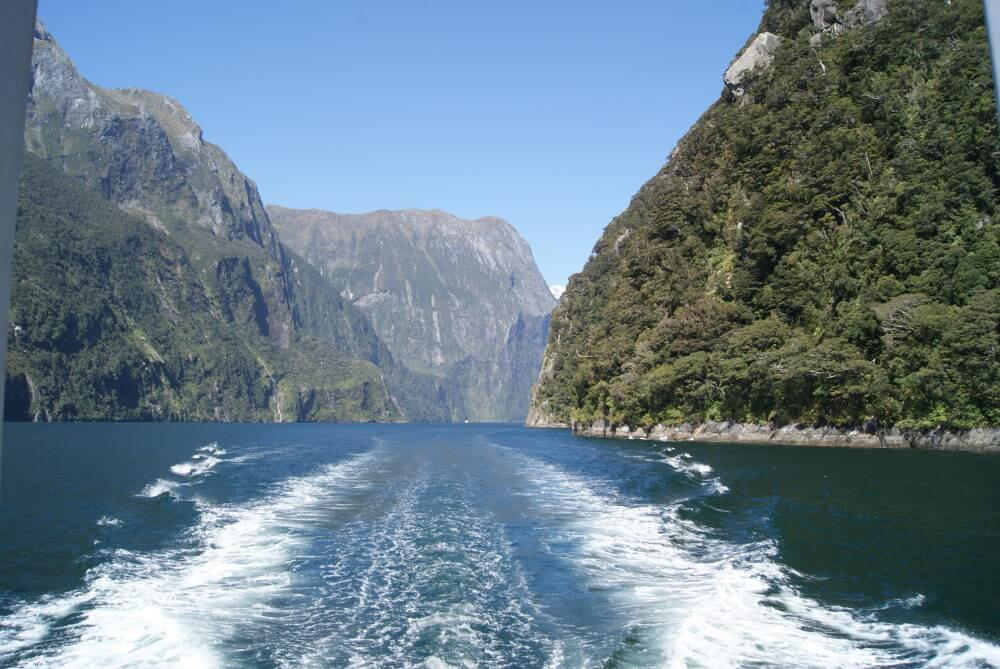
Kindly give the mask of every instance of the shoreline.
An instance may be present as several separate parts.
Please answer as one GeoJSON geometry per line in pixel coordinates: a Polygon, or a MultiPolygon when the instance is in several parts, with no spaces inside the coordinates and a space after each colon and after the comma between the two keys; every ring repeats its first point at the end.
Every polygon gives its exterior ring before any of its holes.
{"type": "Polygon", "coordinates": [[[747,424],[725,421],[669,426],[661,424],[644,427],[619,426],[599,419],[589,424],[554,421],[536,415],[525,425],[530,428],[570,429],[574,435],[586,437],[628,439],[669,442],[701,442],[747,444],[770,444],[840,448],[879,448],[937,450],[948,450],[1000,454],[1000,428],[993,427],[962,430],[933,429],[929,430],[866,427],[852,428],[821,427],[802,425],[769,425],[747,424]]]}

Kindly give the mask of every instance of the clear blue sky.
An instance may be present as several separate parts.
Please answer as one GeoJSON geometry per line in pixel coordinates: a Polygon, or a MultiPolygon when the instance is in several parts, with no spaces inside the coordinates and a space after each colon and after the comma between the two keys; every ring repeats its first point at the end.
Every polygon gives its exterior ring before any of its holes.
{"type": "Polygon", "coordinates": [[[440,208],[464,217],[496,215],[507,219],[526,237],[548,282],[561,284],[582,267],[602,230],[664,161],[672,147],[722,89],[721,74],[759,22],[762,0],[569,2],[369,0],[268,2],[249,0],[172,0],[168,2],[40,0],[39,14],[87,78],[105,87],[137,86],[169,94],[183,103],[202,126],[206,139],[222,146],[244,172],[257,182],[265,202],[346,212],[404,208],[440,208]]]}

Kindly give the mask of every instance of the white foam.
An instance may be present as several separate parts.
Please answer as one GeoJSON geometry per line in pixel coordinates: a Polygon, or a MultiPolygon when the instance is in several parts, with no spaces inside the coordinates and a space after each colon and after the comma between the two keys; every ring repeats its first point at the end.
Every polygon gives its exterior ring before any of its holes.
{"type": "Polygon", "coordinates": [[[910,609],[922,607],[926,600],[925,594],[917,593],[912,596],[903,598],[898,598],[890,600],[883,606],[879,609],[900,608],[910,609]]]}
{"type": "Polygon", "coordinates": [[[151,484],[147,484],[139,494],[139,496],[154,498],[166,494],[174,494],[174,490],[182,485],[180,483],[163,479],[158,479],[151,484]]]}
{"type": "MultiPolygon", "coordinates": [[[[215,644],[240,625],[266,613],[268,600],[289,589],[291,574],[290,562],[307,542],[300,530],[304,521],[331,508],[344,493],[357,488],[358,471],[369,464],[371,455],[362,455],[326,468],[316,475],[287,480],[264,500],[241,506],[201,506],[202,516],[181,548],[147,555],[118,550],[109,561],[88,571],[84,587],[65,596],[26,603],[0,624],[4,639],[0,644],[0,665],[10,661],[11,654],[32,646],[29,667],[97,667],[156,666],[215,667],[224,664],[215,644]],[[56,624],[66,626],[54,648],[43,645],[56,624]]],[[[157,489],[172,490],[171,486],[153,486],[157,489]]]]}
{"type": "Polygon", "coordinates": [[[501,525],[471,501],[470,491],[436,488],[439,472],[413,471],[393,484],[392,502],[379,517],[378,524],[360,523],[343,528],[343,538],[324,552],[329,595],[321,608],[322,620],[313,621],[323,639],[298,657],[288,658],[288,666],[415,667],[533,666],[539,655],[554,655],[554,643],[534,623],[547,615],[535,605],[531,592],[501,525]]]}
{"type": "Polygon", "coordinates": [[[224,455],[227,451],[219,446],[217,442],[213,442],[198,449],[199,453],[200,452],[208,453],[212,455],[224,455]]]}
{"type": "Polygon", "coordinates": [[[0,660],[19,650],[31,647],[45,638],[54,623],[64,618],[93,598],[93,594],[86,592],[79,592],[63,597],[44,596],[38,600],[17,609],[7,617],[0,620],[0,660]]]}
{"type": "Polygon", "coordinates": [[[214,467],[221,462],[218,458],[211,456],[196,456],[190,461],[174,465],[170,469],[171,472],[179,476],[183,476],[190,477],[202,475],[214,467]]]}
{"type": "Polygon", "coordinates": [[[620,611],[628,612],[622,635],[638,630],[645,645],[655,646],[661,667],[740,667],[744,666],[835,667],[923,666],[942,667],[1000,666],[1000,647],[947,628],[888,624],[848,609],[826,606],[802,595],[792,583],[793,572],[775,562],[776,547],[766,541],[739,546],[717,539],[710,531],[680,517],[678,505],[667,507],[635,503],[545,463],[525,458],[524,476],[533,480],[539,491],[535,497],[553,517],[564,519],[559,532],[559,542],[573,547],[565,557],[592,587],[608,594],[620,611]]]}
{"type": "Polygon", "coordinates": [[[97,525],[103,527],[111,527],[120,526],[123,522],[121,520],[113,517],[103,516],[95,522],[97,525]]]}
{"type": "Polygon", "coordinates": [[[695,475],[703,477],[707,477],[713,473],[712,467],[706,464],[693,461],[691,454],[682,454],[679,456],[664,456],[660,461],[669,465],[673,468],[691,475],[695,475]]]}

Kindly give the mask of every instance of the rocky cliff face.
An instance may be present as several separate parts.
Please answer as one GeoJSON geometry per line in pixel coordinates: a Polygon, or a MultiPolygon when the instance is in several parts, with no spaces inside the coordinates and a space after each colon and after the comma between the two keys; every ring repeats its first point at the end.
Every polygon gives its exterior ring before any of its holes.
{"type": "Polygon", "coordinates": [[[213,252],[193,254],[200,271],[213,283],[213,292],[225,306],[224,313],[287,347],[295,331],[280,248],[254,183],[239,171],[220,148],[204,141],[201,130],[181,104],[160,94],[137,89],[104,89],[84,79],[44,25],[39,22],[36,27],[25,135],[26,148],[126,210],[145,217],[153,225],[194,249],[207,244],[213,252]]]}
{"type": "Polygon", "coordinates": [[[403,416],[386,391],[384,373],[376,365],[337,351],[328,341],[299,337],[287,348],[224,317],[183,246],[150,225],[144,218],[129,214],[29,152],[23,164],[14,264],[5,415],[8,420],[398,420],[403,416]]]}
{"type": "Polygon", "coordinates": [[[466,417],[475,420],[501,420],[524,419],[531,382],[538,373],[548,315],[556,302],[535,265],[529,246],[507,222],[494,218],[463,220],[441,211],[379,211],[357,216],[314,210],[294,210],[268,204],[268,213],[287,245],[317,267],[340,288],[343,297],[364,311],[392,352],[413,370],[428,372],[440,378],[464,401],[466,417]]]}
{"type": "MultiPolygon", "coordinates": [[[[878,21],[885,17],[888,13],[888,0],[857,0],[853,3],[839,2],[835,0],[811,0],[809,6],[810,15],[814,28],[828,34],[837,34],[849,29],[878,21]]],[[[814,44],[816,39],[812,37],[814,44]]]]}
{"type": "Polygon", "coordinates": [[[166,96],[139,89],[104,89],[85,80],[43,24],[36,24],[26,132],[26,148],[94,188],[112,201],[157,217],[157,224],[197,225],[226,240],[248,239],[275,252],[276,242],[261,205],[256,186],[236,168],[220,148],[204,141],[201,129],[178,102],[166,96]]]}
{"type": "Polygon", "coordinates": [[[492,421],[523,421],[527,415],[532,388],[538,376],[551,316],[547,314],[543,316],[520,316],[510,328],[504,345],[494,359],[480,359],[469,357],[460,361],[449,370],[446,381],[454,396],[464,398],[463,407],[471,420],[492,421]]]}
{"type": "Polygon", "coordinates": [[[726,90],[674,149],[667,164],[637,192],[626,210],[608,226],[584,269],[571,280],[553,318],[541,376],[533,398],[529,422],[538,425],[603,426],[599,432],[670,432],[700,434],[697,425],[736,425],[733,434],[773,433],[788,425],[811,425],[849,436],[860,425],[874,435],[950,435],[940,443],[953,446],[1000,424],[1000,141],[982,8],[978,0],[886,2],[882,0],[771,0],[758,30],[725,75],[726,90]]]}
{"type": "MultiPolygon", "coordinates": [[[[346,302],[319,272],[284,249],[266,213],[256,187],[218,147],[204,141],[200,128],[178,101],[140,89],[104,89],[84,79],[42,23],[36,26],[25,140],[26,149],[55,169],[58,176],[35,170],[36,179],[25,182],[22,197],[56,224],[70,226],[75,216],[70,205],[46,214],[35,196],[40,186],[64,175],[142,221],[156,233],[142,252],[180,258],[200,298],[190,302],[173,300],[163,271],[132,278],[170,307],[160,315],[176,324],[213,322],[200,336],[221,338],[232,345],[200,349],[193,332],[177,338],[135,315],[129,302],[104,302],[98,293],[86,308],[112,316],[116,326],[78,331],[73,323],[82,317],[62,293],[50,295],[50,306],[66,304],[57,316],[34,308],[44,299],[37,290],[14,290],[11,322],[24,332],[39,333],[43,325],[74,330],[65,351],[38,338],[12,337],[12,367],[19,370],[15,384],[35,389],[13,395],[32,400],[21,415],[56,419],[161,418],[311,420],[352,420],[445,419],[452,412],[446,389],[433,378],[416,375],[396,361],[362,312],[346,302]],[[86,352],[105,350],[112,342],[137,348],[140,357],[163,348],[176,358],[158,354],[167,371],[137,380],[126,404],[102,406],[81,400],[115,370],[69,364],[86,352]],[[151,341],[145,330],[157,331],[160,341],[151,341]]],[[[74,288],[46,274],[60,271],[55,264],[34,262],[52,250],[43,236],[19,247],[19,262],[34,269],[23,283],[37,288],[48,282],[70,292],[74,288]]],[[[102,216],[76,217],[88,236],[79,242],[112,266],[127,262],[109,231],[101,226],[102,216]]],[[[101,285],[104,268],[81,257],[71,269],[86,285],[101,285]]],[[[131,229],[124,222],[114,230],[131,229]]]]}

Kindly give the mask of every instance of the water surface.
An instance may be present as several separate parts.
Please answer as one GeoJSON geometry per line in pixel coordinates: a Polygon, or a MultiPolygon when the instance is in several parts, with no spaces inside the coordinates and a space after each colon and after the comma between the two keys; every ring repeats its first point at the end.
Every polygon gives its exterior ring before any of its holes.
{"type": "Polygon", "coordinates": [[[605,441],[577,438],[564,432],[491,425],[7,425],[5,440],[0,538],[0,665],[6,666],[367,667],[1000,667],[1000,458],[979,454],[605,441]]]}

